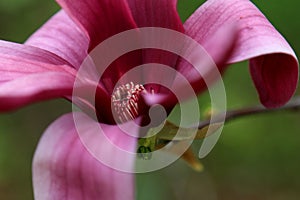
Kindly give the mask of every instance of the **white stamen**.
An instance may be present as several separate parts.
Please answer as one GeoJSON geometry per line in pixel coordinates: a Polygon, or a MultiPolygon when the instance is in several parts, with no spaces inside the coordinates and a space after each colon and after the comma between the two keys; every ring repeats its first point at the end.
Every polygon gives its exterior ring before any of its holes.
{"type": "Polygon", "coordinates": [[[115,116],[120,120],[116,122],[123,123],[127,121],[135,119],[138,115],[138,103],[140,96],[141,93],[145,93],[146,91],[142,84],[135,84],[131,82],[124,85],[122,85],[116,88],[113,93],[111,99],[112,97],[112,103],[114,108],[115,116]]]}

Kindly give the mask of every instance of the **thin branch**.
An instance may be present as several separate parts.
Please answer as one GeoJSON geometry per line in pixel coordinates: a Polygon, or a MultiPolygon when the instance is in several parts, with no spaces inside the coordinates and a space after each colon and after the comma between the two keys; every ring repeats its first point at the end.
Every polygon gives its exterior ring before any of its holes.
{"type": "MultiPolygon", "coordinates": [[[[247,116],[258,114],[268,113],[282,111],[300,111],[300,97],[294,97],[290,102],[283,106],[279,108],[271,109],[267,109],[262,106],[257,106],[246,108],[239,109],[228,111],[226,112],[225,121],[226,122],[242,117],[247,116]]],[[[219,114],[221,115],[216,116],[213,121],[209,120],[206,120],[202,122],[199,123],[201,124],[197,127],[200,129],[201,129],[207,126],[212,123],[216,123],[221,122],[224,118],[224,114],[219,114]]]]}

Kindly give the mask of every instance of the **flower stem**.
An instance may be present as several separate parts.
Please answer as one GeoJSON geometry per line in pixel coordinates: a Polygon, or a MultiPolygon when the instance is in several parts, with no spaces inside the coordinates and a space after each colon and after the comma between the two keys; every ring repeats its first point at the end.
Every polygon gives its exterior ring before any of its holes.
{"type": "MultiPolygon", "coordinates": [[[[253,115],[258,114],[268,113],[282,111],[300,111],[300,96],[293,98],[290,102],[283,106],[279,108],[269,109],[265,108],[262,106],[256,106],[245,108],[227,111],[226,113],[225,120],[226,123],[233,120],[241,117],[253,115]]],[[[222,122],[222,118],[224,121],[224,114],[219,114],[219,116],[214,117],[214,121],[208,120],[203,121],[199,124],[198,128],[201,129],[207,126],[211,123],[215,123],[222,122]]]]}
{"type": "MultiPolygon", "coordinates": [[[[174,124],[168,121],[166,121],[162,129],[155,135],[148,138],[140,138],[139,140],[138,153],[141,153],[139,157],[146,159],[151,159],[151,152],[152,152],[163,147],[171,141],[181,141],[193,139],[202,139],[213,133],[221,127],[223,126],[224,118],[226,123],[230,121],[241,117],[253,115],[258,114],[268,113],[282,111],[300,111],[300,96],[293,99],[288,103],[286,105],[279,108],[271,109],[267,109],[262,106],[256,106],[245,108],[227,111],[225,114],[221,113],[214,117],[213,120],[208,120],[202,121],[198,127],[185,128],[181,128],[174,124]],[[193,135],[195,129],[198,129],[195,135],[193,135]],[[180,128],[181,130],[180,134],[177,133],[180,128]],[[210,130],[208,129],[210,126],[210,130]]],[[[191,161],[190,164],[195,165],[191,161]]],[[[191,160],[189,155],[188,158],[191,160]]]]}

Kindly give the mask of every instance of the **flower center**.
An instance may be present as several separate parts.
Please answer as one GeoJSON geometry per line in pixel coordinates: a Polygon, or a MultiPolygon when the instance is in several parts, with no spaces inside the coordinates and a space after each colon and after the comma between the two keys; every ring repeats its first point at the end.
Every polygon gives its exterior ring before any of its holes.
{"type": "Polygon", "coordinates": [[[140,96],[141,93],[145,93],[147,92],[142,84],[135,84],[132,82],[126,84],[120,86],[116,88],[115,89],[112,95],[112,102],[115,119],[118,123],[123,123],[127,121],[135,119],[138,115],[138,103],[140,96]]]}

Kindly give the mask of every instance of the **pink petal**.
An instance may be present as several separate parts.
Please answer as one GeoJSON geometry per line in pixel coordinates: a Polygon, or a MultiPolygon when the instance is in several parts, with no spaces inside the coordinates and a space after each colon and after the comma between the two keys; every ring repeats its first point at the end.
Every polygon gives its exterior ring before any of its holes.
{"type": "MultiPolygon", "coordinates": [[[[81,134],[87,135],[86,139],[93,144],[103,154],[110,158],[111,162],[132,169],[134,168],[134,161],[121,156],[103,142],[103,140],[99,140],[97,128],[99,124],[89,119],[84,115],[80,113],[74,113],[75,118],[81,122],[74,124],[73,113],[63,116],[53,123],[46,131],[40,141],[34,156],[33,167],[33,182],[35,199],[51,200],[55,199],[74,200],[90,199],[125,200],[130,200],[134,199],[134,175],[127,173],[118,171],[106,166],[97,160],[93,156],[85,147],[79,137],[78,130],[85,131],[81,134]]],[[[122,133],[117,127],[106,125],[104,129],[109,131],[111,141],[122,148],[126,145],[126,150],[134,151],[135,147],[135,140],[122,133]]]]}
{"type": "Polygon", "coordinates": [[[70,67],[68,62],[57,56],[47,51],[37,48],[19,44],[4,41],[0,41],[0,60],[1,58],[0,70],[1,74],[0,79],[0,84],[32,73],[55,72],[64,72],[70,74],[74,74],[75,76],[76,71],[70,67]]]}
{"type": "Polygon", "coordinates": [[[19,108],[28,104],[39,101],[45,100],[72,95],[74,80],[74,76],[66,73],[56,72],[45,72],[43,73],[38,73],[25,76],[16,79],[2,84],[0,82],[0,111],[8,111],[19,108]]]}
{"type": "Polygon", "coordinates": [[[56,14],[29,38],[26,42],[26,44],[44,49],[49,51],[57,55],[66,60],[73,66],[78,69],[87,55],[87,53],[89,42],[87,37],[78,27],[66,14],[64,11],[60,11],[56,14]]]}
{"type": "MultiPolygon", "coordinates": [[[[142,59],[140,50],[136,50],[128,53],[120,57],[113,62],[106,70],[103,74],[101,78],[101,81],[109,93],[110,94],[112,94],[115,86],[119,79],[131,69],[135,67],[140,65],[142,61],[140,60],[142,59]]],[[[113,50],[114,47],[113,47],[109,50],[113,50]]]]}
{"type": "Polygon", "coordinates": [[[235,39],[237,35],[237,25],[232,24],[221,27],[216,33],[213,33],[203,45],[205,49],[195,41],[191,39],[189,40],[185,40],[182,46],[186,46],[182,49],[182,53],[185,60],[180,59],[177,65],[177,73],[172,85],[169,89],[173,93],[165,94],[148,94],[144,95],[145,104],[150,105],[159,104],[164,106],[167,111],[171,111],[173,107],[179,102],[182,102],[190,98],[195,96],[214,84],[216,80],[221,79],[221,73],[224,69],[225,63],[231,54],[235,44],[235,39]],[[216,46],[222,46],[222,48],[213,48],[216,46]]]}
{"type": "Polygon", "coordinates": [[[90,39],[90,43],[89,50],[91,50],[101,42],[109,37],[113,35],[129,29],[136,28],[135,24],[126,1],[122,0],[113,0],[115,1],[107,0],[87,0],[83,1],[65,0],[56,0],[66,12],[83,31],[88,35],[90,39]]]}
{"type": "MultiPolygon", "coordinates": [[[[184,29],[181,21],[177,11],[177,0],[153,0],[149,1],[133,0],[127,0],[129,4],[132,14],[138,27],[156,27],[167,28],[184,33],[184,29]]],[[[178,57],[178,56],[166,51],[160,50],[148,49],[143,51],[143,63],[157,63],[164,64],[168,66],[175,67],[178,57]]],[[[165,77],[154,69],[152,72],[145,74],[145,76],[159,78],[163,79],[165,77]]],[[[158,90],[162,89],[157,85],[151,85],[152,89],[157,90],[154,92],[161,92],[158,90]]]]}
{"type": "MultiPolygon", "coordinates": [[[[74,82],[77,75],[77,71],[69,65],[67,61],[56,55],[45,50],[30,46],[1,41],[0,42],[0,103],[0,111],[7,111],[18,108],[27,104],[43,100],[61,97],[72,96],[72,92],[74,87],[74,82]]],[[[76,89],[76,96],[89,100],[94,101],[95,96],[93,93],[97,88],[97,96],[102,101],[97,103],[102,107],[97,110],[108,114],[100,120],[106,121],[105,117],[109,118],[110,108],[110,97],[105,89],[98,84],[89,79],[92,75],[78,78],[83,82],[77,82],[76,89]]],[[[80,107],[84,106],[81,101],[79,106],[80,107]]],[[[80,103],[78,101],[74,103],[80,103]]],[[[67,99],[72,100],[72,98],[67,99]]]]}
{"type": "Polygon", "coordinates": [[[176,39],[177,43],[182,46],[181,55],[184,59],[180,59],[177,65],[177,72],[172,84],[168,89],[173,93],[153,94],[148,94],[142,95],[146,105],[151,105],[158,104],[163,105],[167,112],[171,111],[173,107],[179,102],[182,102],[195,96],[215,83],[215,81],[221,79],[221,73],[224,69],[225,63],[230,56],[235,45],[235,38],[237,37],[238,31],[237,27],[234,23],[229,25],[226,25],[221,28],[215,33],[210,36],[203,46],[192,39],[187,37],[183,39],[176,39]],[[222,46],[222,48],[215,48],[215,46],[222,46]]]}
{"type": "MultiPolygon", "coordinates": [[[[95,48],[99,44],[106,39],[114,35],[130,29],[136,28],[137,27],[134,21],[127,3],[127,1],[119,0],[100,0],[102,1],[94,0],[79,1],[67,0],[57,0],[58,2],[75,23],[89,36],[90,40],[89,48],[89,52],[95,48]]],[[[113,63],[112,63],[103,75],[101,80],[104,86],[105,86],[109,93],[112,93],[114,87],[119,78],[130,69],[135,66],[141,64],[141,60],[140,51],[136,51],[125,55],[118,59],[113,63]]],[[[114,50],[114,47],[111,47],[108,51],[114,50]]],[[[97,55],[97,57],[100,57],[102,55],[97,55]]],[[[103,69],[99,69],[100,72],[103,69]]]]}
{"type": "Polygon", "coordinates": [[[177,0],[153,0],[149,1],[133,0],[127,0],[131,10],[133,16],[136,23],[138,27],[158,27],[167,28],[179,31],[180,32],[184,32],[183,26],[177,11],[177,0]]]}
{"type": "Polygon", "coordinates": [[[29,103],[52,98],[59,97],[66,95],[70,95],[72,90],[75,75],[76,71],[72,67],[68,66],[67,62],[61,58],[47,51],[37,48],[23,45],[0,41],[0,58],[1,62],[0,67],[0,111],[6,111],[20,107],[29,103]]]}
{"type": "Polygon", "coordinates": [[[296,88],[298,84],[298,64],[296,58],[290,55],[282,53],[276,53],[258,57],[250,60],[250,71],[254,82],[260,97],[261,102],[267,107],[274,108],[282,105],[288,101],[294,93],[296,88]],[[276,70],[272,67],[275,67],[278,66],[276,70]]]}
{"type": "MultiPolygon", "coordinates": [[[[193,88],[196,93],[199,93],[211,86],[216,80],[221,78],[220,76],[226,66],[226,62],[232,54],[233,50],[236,45],[236,38],[238,34],[237,24],[228,24],[221,27],[215,32],[208,37],[206,41],[204,41],[202,45],[196,48],[192,48],[193,44],[187,44],[187,46],[192,46],[184,53],[188,55],[184,59],[180,59],[178,63],[177,70],[181,73],[188,79],[189,83],[193,88]],[[223,48],[216,48],[217,45],[223,48]]],[[[177,90],[184,90],[184,86],[180,83],[183,81],[178,81],[174,80],[174,88],[177,88],[177,90]]]]}
{"type": "MultiPolygon", "coordinates": [[[[202,44],[209,38],[211,34],[215,32],[225,24],[238,23],[240,28],[237,40],[237,44],[232,55],[227,63],[232,63],[244,60],[251,59],[250,64],[251,74],[259,94],[261,102],[267,107],[277,107],[287,102],[294,93],[298,79],[298,66],[297,59],[293,51],[289,45],[285,40],[276,30],[259,10],[249,1],[243,0],[209,0],[204,4],[188,19],[184,25],[186,33],[202,44]]],[[[216,46],[215,48],[221,48],[216,46]]]]}

